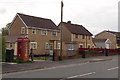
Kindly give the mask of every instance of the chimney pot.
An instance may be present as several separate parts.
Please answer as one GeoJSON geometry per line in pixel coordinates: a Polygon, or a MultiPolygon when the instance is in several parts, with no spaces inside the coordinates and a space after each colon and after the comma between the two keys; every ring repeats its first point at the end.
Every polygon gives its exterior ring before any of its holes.
{"type": "Polygon", "coordinates": [[[66,22],[69,23],[71,24],[71,21],[66,22]]]}

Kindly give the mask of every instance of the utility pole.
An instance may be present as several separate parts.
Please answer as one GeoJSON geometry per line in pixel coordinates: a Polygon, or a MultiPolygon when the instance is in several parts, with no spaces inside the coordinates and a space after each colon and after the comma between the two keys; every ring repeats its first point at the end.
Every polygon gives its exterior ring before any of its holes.
{"type": "Polygon", "coordinates": [[[60,56],[59,60],[62,60],[62,28],[63,16],[63,1],[61,1],[61,20],[60,33],[60,44],[61,42],[60,49],[60,56]]]}

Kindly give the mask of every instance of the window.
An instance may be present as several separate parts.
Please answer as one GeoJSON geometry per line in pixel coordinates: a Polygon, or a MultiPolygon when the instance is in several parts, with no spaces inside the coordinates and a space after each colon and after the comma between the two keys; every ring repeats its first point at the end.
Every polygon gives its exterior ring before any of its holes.
{"type": "Polygon", "coordinates": [[[32,34],[36,34],[36,29],[32,29],[32,34]]]}
{"type": "Polygon", "coordinates": [[[55,31],[53,31],[52,34],[53,36],[57,36],[57,32],[55,31]]]}
{"type": "Polygon", "coordinates": [[[13,46],[13,44],[11,43],[9,43],[9,48],[12,48],[13,46]]]}
{"type": "Polygon", "coordinates": [[[60,49],[61,45],[62,44],[58,43],[57,49],[60,49]]]}
{"type": "Polygon", "coordinates": [[[75,45],[73,44],[68,44],[68,50],[74,50],[75,49],[75,45]]]}
{"type": "Polygon", "coordinates": [[[41,30],[41,35],[47,35],[47,30],[41,30]]]}
{"type": "Polygon", "coordinates": [[[80,45],[79,48],[83,48],[83,45],[80,45]]]}
{"type": "Polygon", "coordinates": [[[90,39],[91,35],[90,37],[89,35],[89,41],[90,39]]]}
{"type": "Polygon", "coordinates": [[[88,45],[88,48],[90,48],[90,45],[88,45]]]}
{"type": "Polygon", "coordinates": [[[53,44],[51,42],[49,45],[49,49],[52,50],[53,50],[53,44]]]}
{"type": "Polygon", "coordinates": [[[25,34],[25,27],[21,27],[21,34],[25,34]]]}
{"type": "Polygon", "coordinates": [[[82,35],[82,39],[85,39],[85,35],[82,35]]]}
{"type": "Polygon", "coordinates": [[[33,49],[37,49],[37,42],[31,42],[31,48],[33,49]]]}
{"type": "Polygon", "coordinates": [[[49,49],[49,44],[47,43],[45,43],[45,49],[49,49]]]}
{"type": "Polygon", "coordinates": [[[75,34],[75,38],[78,38],[78,34],[75,34]]]}

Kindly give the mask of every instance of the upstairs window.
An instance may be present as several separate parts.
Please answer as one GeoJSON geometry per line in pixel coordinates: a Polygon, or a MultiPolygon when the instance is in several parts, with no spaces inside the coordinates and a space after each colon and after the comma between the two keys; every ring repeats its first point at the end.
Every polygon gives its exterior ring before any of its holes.
{"type": "Polygon", "coordinates": [[[32,29],[32,34],[36,34],[36,29],[32,29]]]}
{"type": "Polygon", "coordinates": [[[79,35],[77,34],[75,34],[75,38],[78,38],[79,35]]]}
{"type": "Polygon", "coordinates": [[[91,35],[90,37],[89,35],[89,41],[90,39],[91,35]]]}
{"type": "Polygon", "coordinates": [[[82,39],[85,39],[85,35],[82,35],[82,39]]]}
{"type": "Polygon", "coordinates": [[[47,30],[41,30],[41,35],[47,35],[47,30]]]}
{"type": "Polygon", "coordinates": [[[55,31],[53,31],[52,34],[53,36],[57,36],[57,32],[55,31]]]}
{"type": "Polygon", "coordinates": [[[21,34],[25,34],[25,27],[21,27],[21,34]]]}
{"type": "Polygon", "coordinates": [[[11,43],[9,43],[9,48],[12,48],[13,46],[13,44],[11,43]]]}

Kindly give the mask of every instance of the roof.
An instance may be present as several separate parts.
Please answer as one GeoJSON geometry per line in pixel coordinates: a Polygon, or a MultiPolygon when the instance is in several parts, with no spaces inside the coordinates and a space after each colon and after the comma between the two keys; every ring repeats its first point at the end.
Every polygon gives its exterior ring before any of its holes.
{"type": "Polygon", "coordinates": [[[7,35],[9,36],[4,36],[6,42],[16,42],[18,37],[24,36],[26,35],[7,35]]]}
{"type": "Polygon", "coordinates": [[[117,36],[120,36],[120,32],[110,31],[105,31],[111,33],[117,36]]]}
{"type": "Polygon", "coordinates": [[[55,30],[59,30],[59,29],[51,19],[47,19],[33,16],[28,15],[19,13],[17,13],[27,26],[27,27],[31,28],[32,27],[39,28],[50,29],[55,30]]]}
{"type": "Polygon", "coordinates": [[[87,35],[92,36],[92,35],[86,28],[81,25],[76,24],[72,24],[69,22],[65,23],[67,22],[63,22],[61,23],[65,25],[66,28],[67,26],[67,28],[71,33],[76,34],[83,35],[87,35]]]}
{"type": "Polygon", "coordinates": [[[98,42],[100,43],[103,42],[105,43],[107,39],[93,39],[93,40],[95,43],[98,42]]]}
{"type": "Polygon", "coordinates": [[[107,32],[112,34],[116,36],[120,36],[120,32],[113,31],[109,31],[105,30],[95,35],[96,36],[104,32],[107,32]]]}

